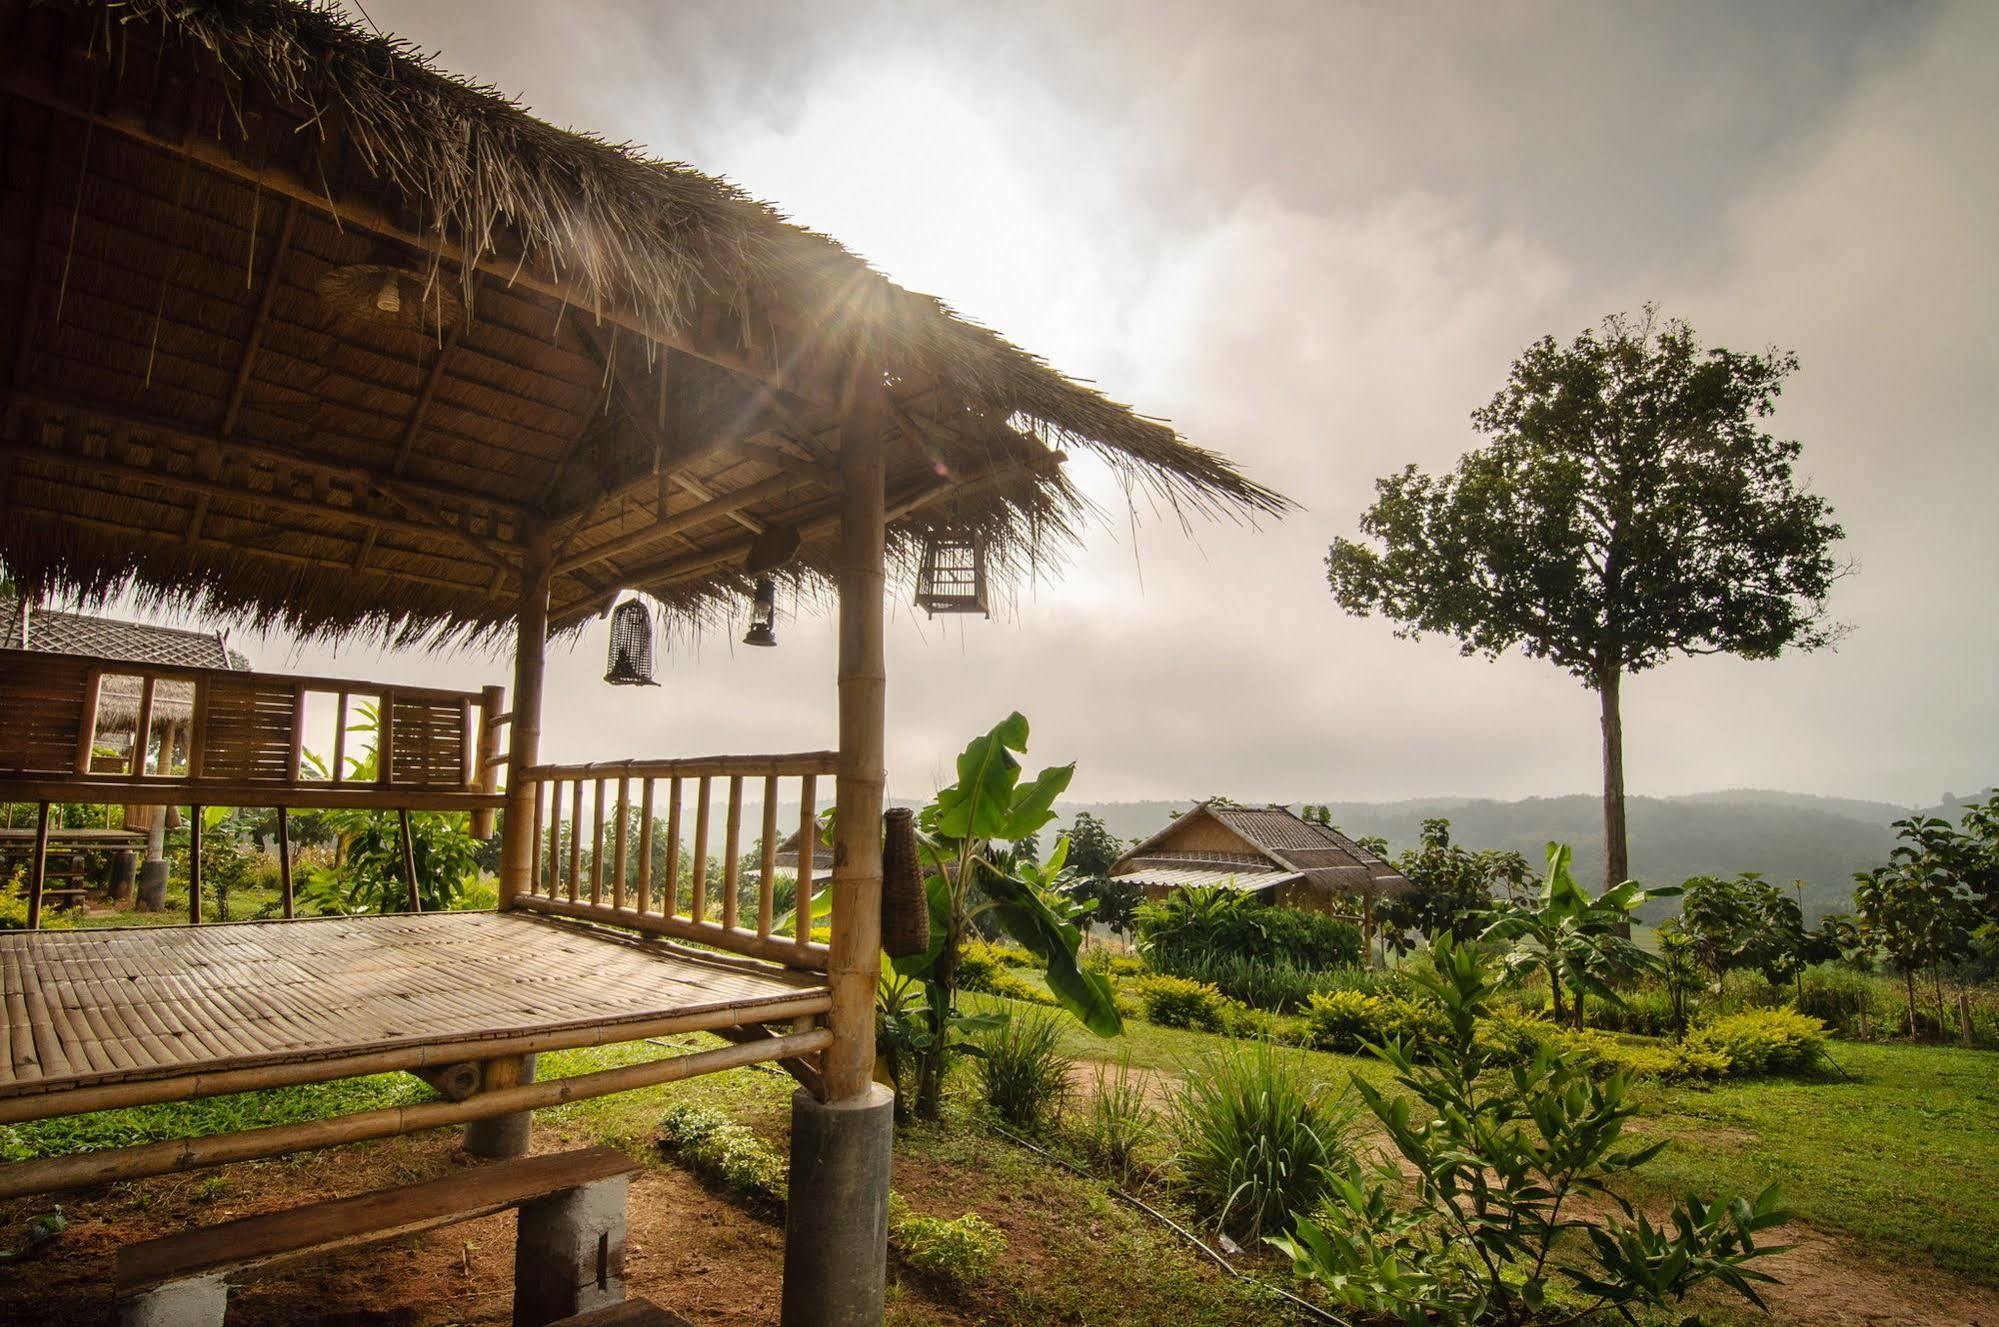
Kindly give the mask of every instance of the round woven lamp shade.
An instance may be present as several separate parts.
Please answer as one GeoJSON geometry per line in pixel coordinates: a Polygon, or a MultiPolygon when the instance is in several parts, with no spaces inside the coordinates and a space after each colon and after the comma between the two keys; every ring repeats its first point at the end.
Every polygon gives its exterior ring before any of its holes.
{"type": "Polygon", "coordinates": [[[462,317],[463,305],[441,274],[432,275],[391,265],[359,264],[328,269],[317,282],[318,295],[342,318],[418,329],[451,326],[462,317]]]}

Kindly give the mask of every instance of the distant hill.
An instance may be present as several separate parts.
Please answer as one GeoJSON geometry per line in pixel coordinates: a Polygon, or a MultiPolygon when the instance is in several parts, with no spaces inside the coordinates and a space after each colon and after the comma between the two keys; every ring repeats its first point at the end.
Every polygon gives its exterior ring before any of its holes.
{"type": "MultiPolygon", "coordinates": [[[[1778,883],[1802,880],[1808,916],[1849,909],[1853,874],[1884,862],[1894,840],[1891,822],[1919,810],[1885,803],[1761,790],[1740,789],[1665,798],[1633,796],[1627,802],[1632,872],[1637,878],[1658,884],[1678,883],[1691,876],[1756,870],[1778,883]]],[[[1509,801],[1433,797],[1386,803],[1329,803],[1334,821],[1346,834],[1386,837],[1394,854],[1416,844],[1423,819],[1442,816],[1452,822],[1454,840],[1473,847],[1514,849],[1539,864],[1548,840],[1566,841],[1574,848],[1578,878],[1595,883],[1602,875],[1601,799],[1580,794],[1509,801]]],[[[1126,840],[1150,835],[1196,799],[1175,802],[1057,803],[1064,825],[1077,811],[1089,811],[1126,840]]],[[[1964,800],[1947,794],[1945,804],[1921,811],[1954,819],[1964,800]]]]}

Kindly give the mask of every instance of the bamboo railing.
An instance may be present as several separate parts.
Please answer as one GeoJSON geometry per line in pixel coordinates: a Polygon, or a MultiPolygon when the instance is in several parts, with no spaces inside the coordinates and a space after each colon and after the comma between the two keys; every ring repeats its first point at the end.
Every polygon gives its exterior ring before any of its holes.
{"type": "Polygon", "coordinates": [[[201,668],[30,650],[0,649],[0,802],[38,803],[38,833],[27,884],[29,929],[40,927],[49,807],[62,802],[190,807],[189,921],[201,921],[200,837],[203,806],[275,807],[279,813],[284,916],[293,912],[286,812],[296,808],[362,808],[399,811],[413,909],[417,891],[407,819],[411,810],[469,810],[474,837],[489,837],[503,798],[497,788],[505,760],[505,688],[466,691],[216,668],[201,668]],[[364,780],[349,776],[348,739],[357,705],[376,707],[375,775],[364,780]],[[314,706],[331,707],[325,718],[333,758],[322,773],[305,761],[306,736],[314,706]],[[100,755],[106,737],[127,743],[122,757],[100,755]]]}
{"type": "Polygon", "coordinates": [[[819,840],[818,809],[838,760],[833,752],[535,766],[525,773],[534,790],[533,859],[527,891],[514,898],[514,907],[692,940],[743,955],[812,970],[826,969],[828,947],[812,939],[811,879],[813,851],[819,840]],[[778,850],[784,834],[798,830],[799,857],[791,906],[780,907],[778,850]],[[753,792],[756,816],[745,823],[753,792]]]}

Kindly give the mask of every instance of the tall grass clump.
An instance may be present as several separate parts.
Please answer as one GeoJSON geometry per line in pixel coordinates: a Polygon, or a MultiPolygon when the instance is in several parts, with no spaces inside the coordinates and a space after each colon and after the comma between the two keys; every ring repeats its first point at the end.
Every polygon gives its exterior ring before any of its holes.
{"type": "Polygon", "coordinates": [[[1015,1014],[977,1036],[979,1070],[987,1102],[1004,1121],[1020,1129],[1035,1129],[1058,1113],[1067,1097],[1074,1058],[1061,1049],[1062,1021],[1053,1015],[1015,1014]]]}
{"type": "Polygon", "coordinates": [[[1140,1149],[1156,1132],[1157,1116],[1147,1096],[1147,1075],[1133,1068],[1128,1050],[1114,1063],[1096,1065],[1090,1098],[1075,1129],[1080,1148],[1119,1185],[1128,1184],[1141,1170],[1140,1149]]]}
{"type": "Polygon", "coordinates": [[[1237,1043],[1201,1058],[1188,1072],[1172,1104],[1170,1122],[1180,1180],[1196,1208],[1223,1230],[1249,1241],[1289,1229],[1295,1218],[1313,1211],[1330,1192],[1329,1168],[1349,1157],[1353,1108],[1311,1075],[1301,1054],[1281,1051],[1268,1042],[1237,1043]]]}

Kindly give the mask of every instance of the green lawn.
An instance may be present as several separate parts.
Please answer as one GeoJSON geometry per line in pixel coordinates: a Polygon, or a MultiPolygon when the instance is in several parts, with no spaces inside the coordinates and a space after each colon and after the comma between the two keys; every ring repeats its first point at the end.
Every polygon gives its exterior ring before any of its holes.
{"type": "MultiPolygon", "coordinates": [[[[1709,1087],[1641,1084],[1641,1113],[1633,1132],[1669,1135],[1675,1142],[1640,1173],[1653,1195],[1752,1193],[1776,1180],[1793,1212],[1816,1227],[1853,1236],[1866,1251],[1890,1262],[1912,1256],[1980,1284],[1999,1285],[1999,1079],[1999,1053],[1948,1047],[1834,1042],[1830,1052],[1853,1082],[1832,1073],[1806,1080],[1779,1078],[1727,1082],[1709,1087]]],[[[1107,1042],[1073,1025],[1064,1036],[1065,1047],[1083,1059],[1103,1061],[1128,1053],[1134,1066],[1176,1076],[1220,1042],[1216,1035],[1127,1020],[1125,1036],[1107,1042]]],[[[1339,1084],[1356,1074],[1384,1086],[1390,1074],[1373,1058],[1308,1052],[1307,1062],[1339,1084]]],[[[965,998],[975,1007],[1030,1007],[975,994],[965,998]]]]}
{"type": "Polygon", "coordinates": [[[1794,1212],[1817,1227],[1850,1233],[1884,1260],[1914,1255],[1983,1285],[1999,1284],[1999,1053],[1945,1047],[1833,1043],[1832,1054],[1856,1083],[1834,1077],[1810,1081],[1778,1079],[1727,1083],[1709,1089],[1651,1086],[1641,1089],[1641,1127],[1676,1140],[1644,1173],[1662,1191],[1752,1190],[1775,1178],[1794,1212]]]}

